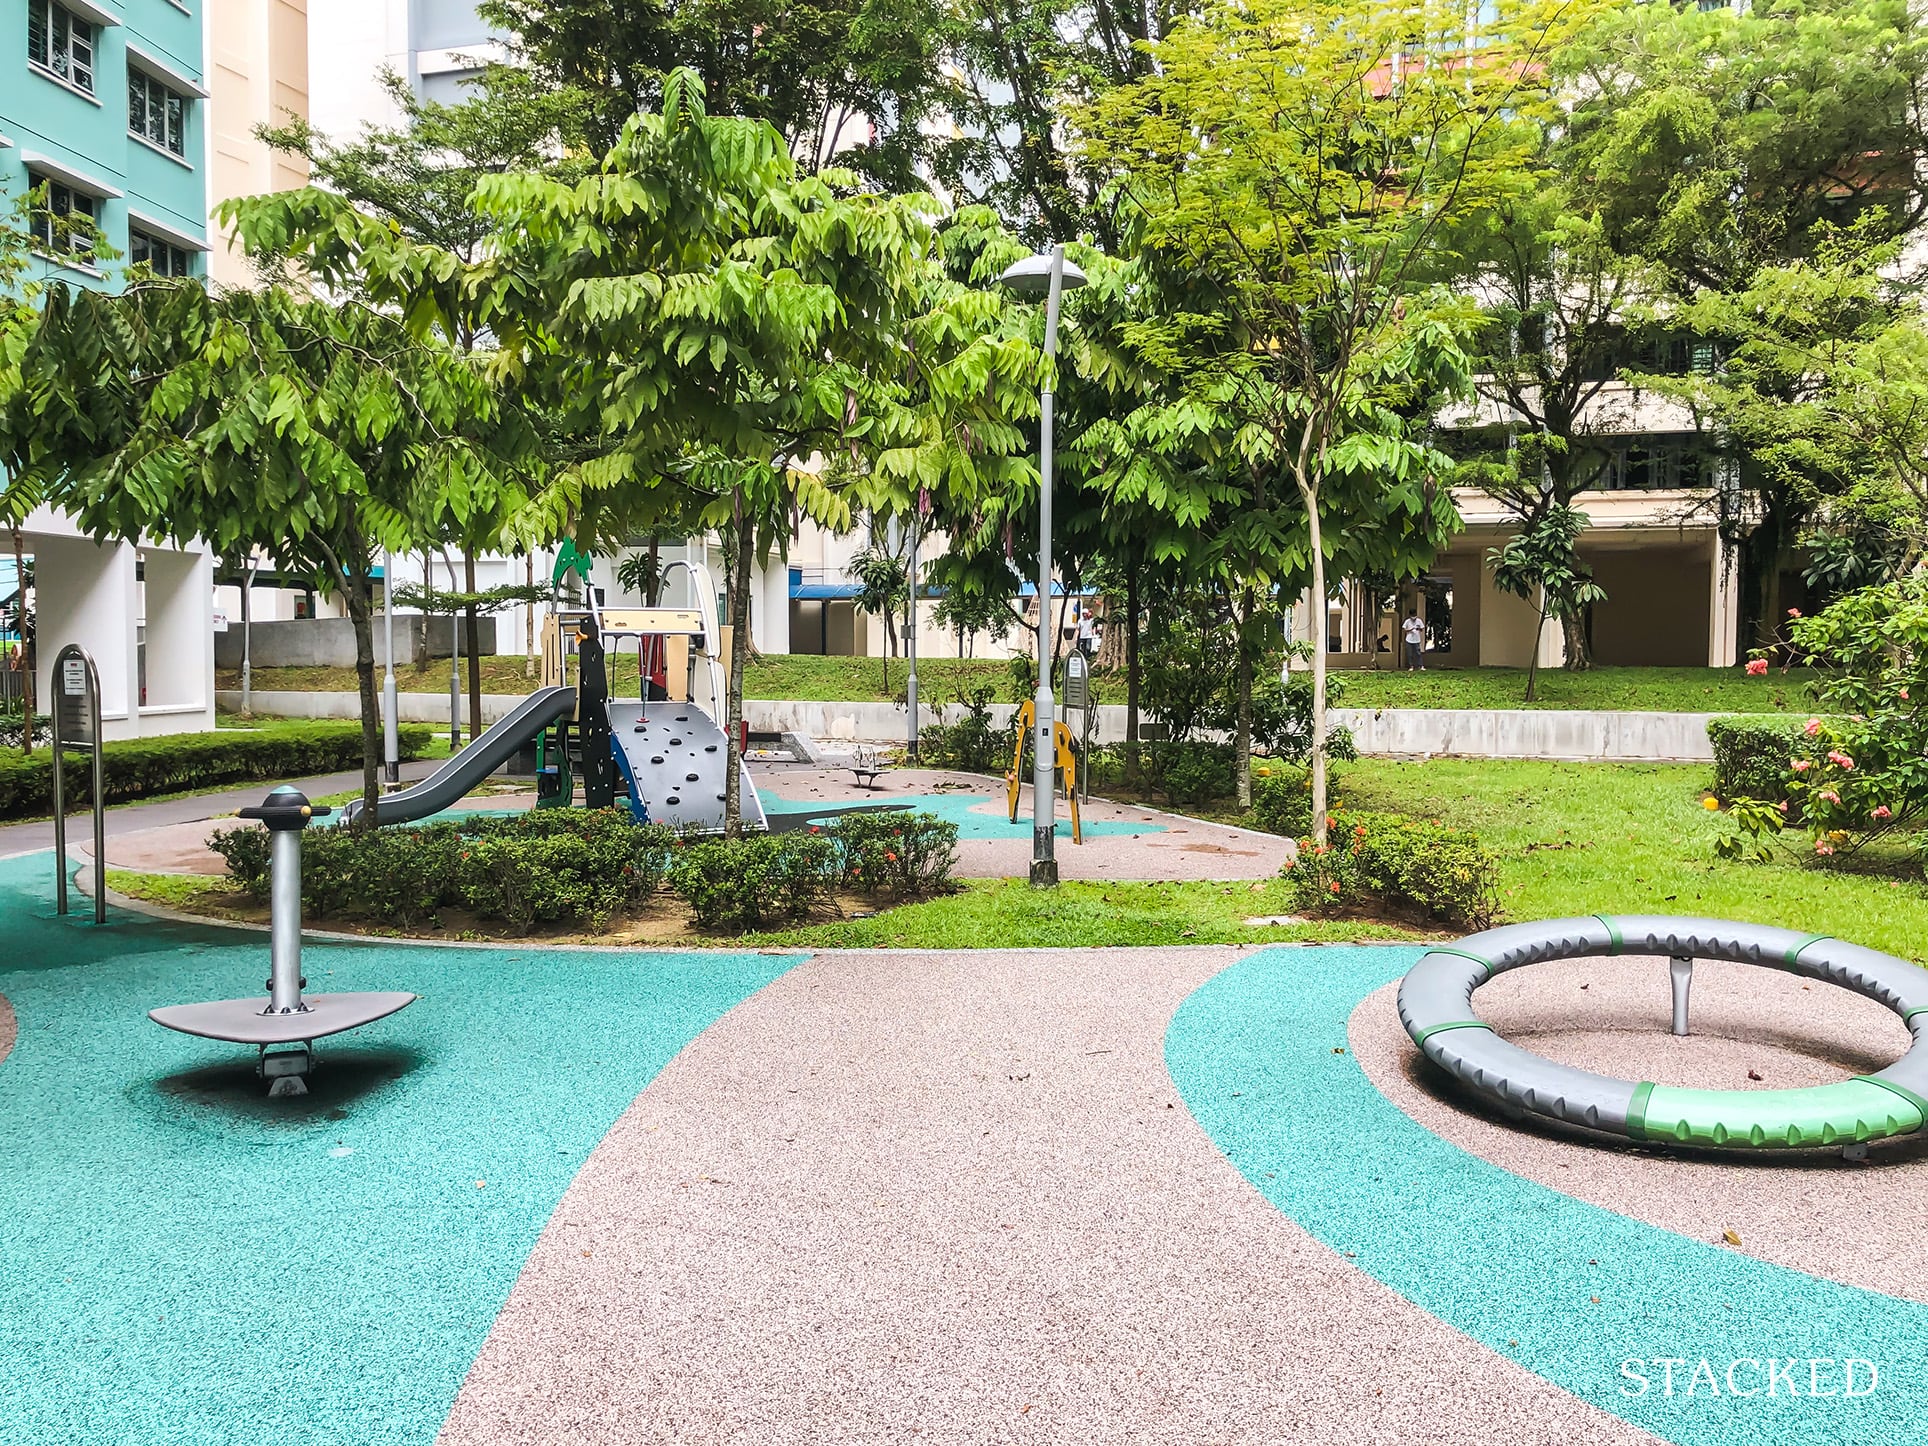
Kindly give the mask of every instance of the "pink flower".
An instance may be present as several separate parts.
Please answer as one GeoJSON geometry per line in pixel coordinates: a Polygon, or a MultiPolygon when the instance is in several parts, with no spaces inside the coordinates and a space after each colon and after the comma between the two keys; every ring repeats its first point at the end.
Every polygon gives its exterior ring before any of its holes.
{"type": "Polygon", "coordinates": [[[1788,803],[1785,801],[1781,801],[1777,806],[1779,810],[1785,814],[1788,812],[1788,803]]]}
{"type": "Polygon", "coordinates": [[[1812,737],[1818,735],[1822,724],[1818,718],[1810,718],[1806,723],[1804,729],[1806,736],[1812,737]]]}
{"type": "Polygon", "coordinates": [[[1834,805],[1839,805],[1840,801],[1839,795],[1835,791],[1829,790],[1819,792],[1818,797],[1827,802],[1834,805]]]}
{"type": "Polygon", "coordinates": [[[1811,761],[1806,759],[1796,759],[1791,761],[1793,769],[1797,772],[1807,772],[1812,766],[1811,761]]]}
{"type": "Polygon", "coordinates": [[[1892,817],[1892,810],[1886,805],[1881,805],[1872,810],[1870,817],[1876,820],[1884,820],[1892,817]]]}
{"type": "Polygon", "coordinates": [[[1791,618],[1797,619],[1803,616],[1800,609],[1796,608],[1789,608],[1787,615],[1791,618]]]}
{"type": "Polygon", "coordinates": [[[1767,672],[1768,666],[1766,659],[1752,659],[1745,666],[1745,671],[1748,676],[1762,676],[1767,672]]]}
{"type": "Polygon", "coordinates": [[[1909,690],[1905,687],[1900,689],[1898,695],[1901,700],[1906,701],[1909,699],[1909,690]]]}
{"type": "Polygon", "coordinates": [[[1845,771],[1852,771],[1854,763],[1850,756],[1837,750],[1831,750],[1827,756],[1830,762],[1834,763],[1845,771]]]}
{"type": "Polygon", "coordinates": [[[1835,851],[1834,846],[1824,840],[1816,841],[1815,848],[1816,855],[1832,855],[1835,851]]]}

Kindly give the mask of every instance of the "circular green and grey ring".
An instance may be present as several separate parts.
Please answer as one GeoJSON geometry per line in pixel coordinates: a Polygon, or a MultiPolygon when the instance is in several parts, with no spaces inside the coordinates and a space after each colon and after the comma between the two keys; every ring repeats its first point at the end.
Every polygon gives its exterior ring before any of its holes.
{"type": "Polygon", "coordinates": [[[1504,926],[1430,949],[1405,976],[1398,991],[1399,1017],[1421,1053],[1468,1089],[1512,1114],[1521,1113],[1630,1140],[1724,1149],[1797,1149],[1847,1146],[1919,1131],[1928,1120],[1928,970],[1886,954],[1830,937],[1744,923],[1671,916],[1586,916],[1504,926]],[[1778,1090],[1703,1090],[1615,1078],[1556,1063],[1506,1041],[1472,1012],[1473,991],[1501,972],[1553,960],[1626,954],[1729,961],[1774,968],[1851,990],[1892,1008],[1908,1026],[1914,1041],[1906,1054],[1884,1070],[1816,1087],[1778,1090]]]}

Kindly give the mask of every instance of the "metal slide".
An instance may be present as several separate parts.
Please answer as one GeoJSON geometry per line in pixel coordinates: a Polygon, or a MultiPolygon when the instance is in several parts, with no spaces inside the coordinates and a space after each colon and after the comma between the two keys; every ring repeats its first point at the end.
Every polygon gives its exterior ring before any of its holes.
{"type": "MultiPolygon", "coordinates": [[[[414,821],[447,809],[473,790],[511,758],[523,746],[557,722],[574,715],[577,691],[572,687],[546,687],[530,695],[500,721],[490,727],[427,779],[381,798],[378,819],[383,824],[414,821]]],[[[362,812],[362,801],[356,798],[343,812],[343,824],[352,824],[362,812]]]]}
{"type": "MultiPolygon", "coordinates": [[[[723,824],[728,755],[726,734],[703,708],[688,702],[664,701],[646,703],[612,701],[608,708],[618,767],[627,786],[632,808],[640,814],[646,806],[648,819],[686,831],[721,831],[723,824]]],[[[742,818],[747,829],[762,830],[768,825],[747,765],[740,764],[742,818]]]]}

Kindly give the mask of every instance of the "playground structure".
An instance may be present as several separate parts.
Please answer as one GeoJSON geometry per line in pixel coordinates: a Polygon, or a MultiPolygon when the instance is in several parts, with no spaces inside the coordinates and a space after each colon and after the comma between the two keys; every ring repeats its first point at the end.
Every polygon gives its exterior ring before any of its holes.
{"type": "Polygon", "coordinates": [[[260,806],[240,810],[240,817],[262,822],[271,833],[271,964],[267,999],[239,999],[155,1008],[148,1015],[156,1024],[190,1035],[257,1046],[259,1075],[270,1081],[270,1097],[306,1094],[306,1078],[314,1069],[313,1041],[363,1026],[398,1012],[419,997],[412,993],[391,991],[305,995],[301,964],[301,832],[313,818],[327,816],[331,809],[313,804],[296,789],[284,785],[273,790],[260,806]]]}
{"type": "MultiPolygon", "coordinates": [[[[1074,843],[1083,844],[1079,801],[1078,772],[1078,749],[1071,730],[1061,718],[1053,722],[1055,763],[1054,786],[1062,791],[1068,807],[1074,843]]],[[[1036,726],[1035,702],[1027,699],[1020,706],[1014,718],[1015,737],[1012,768],[1005,774],[1009,820],[1014,824],[1018,818],[1025,743],[1036,726]]]]}
{"type": "Polygon", "coordinates": [[[1410,1037],[1425,1056],[1477,1096],[1514,1118],[1527,1116],[1629,1140],[1703,1148],[1783,1150],[1839,1147],[1848,1159],[1865,1158],[1868,1142],[1919,1131],[1928,1121],[1928,973],[1895,957],[1833,938],[1756,925],[1669,916],[1588,916],[1501,927],[1429,949],[1399,984],[1397,1011],[1410,1037]],[[1608,1077],[1550,1061],[1506,1041],[1472,1013],[1472,992],[1501,972],[1547,961],[1625,954],[1660,955],[1670,959],[1673,1033],[1687,1035],[1693,961],[1703,958],[1774,968],[1853,991],[1891,1008],[1908,1027],[1914,1041],[1906,1054],[1884,1070],[1816,1087],[1780,1090],[1702,1090],[1608,1077]]]}
{"type": "MultiPolygon", "coordinates": [[[[720,720],[725,714],[731,629],[719,623],[712,577],[701,564],[675,559],[664,570],[665,581],[680,568],[687,572],[694,603],[689,607],[600,608],[587,587],[584,606],[552,606],[542,628],[542,686],[427,779],[381,798],[381,823],[412,822],[448,809],[522,752],[534,747],[539,807],[569,806],[579,777],[586,807],[612,807],[620,794],[638,821],[665,824],[689,833],[722,830],[732,750],[720,720]],[[633,643],[637,654],[640,698],[613,701],[609,695],[609,657],[633,643]]],[[[734,755],[744,828],[759,831],[769,826],[739,748],[734,755]]],[[[558,567],[558,578],[587,561],[569,553],[558,567]]],[[[342,820],[352,824],[362,811],[359,800],[349,803],[342,820]]]]}

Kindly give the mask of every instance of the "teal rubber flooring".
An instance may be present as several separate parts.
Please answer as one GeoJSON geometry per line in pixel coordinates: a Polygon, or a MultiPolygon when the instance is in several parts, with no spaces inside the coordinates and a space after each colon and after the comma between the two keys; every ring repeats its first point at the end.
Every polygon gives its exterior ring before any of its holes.
{"type": "Polygon", "coordinates": [[[144,1018],[153,1006],[261,993],[267,940],[113,914],[107,926],[53,916],[50,854],[0,861],[0,988],[17,1012],[18,1042],[0,1066],[0,1441],[6,1446],[262,1446],[428,1446],[540,1231],[584,1159],[645,1084],[702,1029],[803,957],[749,953],[623,953],[311,944],[303,959],[311,990],[410,989],[423,997],[395,1017],[318,1044],[319,1072],[306,1099],[267,1101],[248,1049],[171,1033],[144,1018]]]}
{"type": "Polygon", "coordinates": [[[1196,991],[1175,1015],[1165,1040],[1168,1067],[1189,1109],[1239,1171],[1278,1208],[1327,1246],[1436,1317],[1590,1403],[1680,1446],[1891,1446],[1928,1441],[1928,1306],[1835,1283],[1659,1229],[1575,1199],[1488,1164],[1423,1129],[1378,1092],[1347,1050],[1347,1021],[1360,1000],[1410,967],[1416,948],[1329,948],[1263,950],[1238,962],[1196,991]],[[1730,1394],[1726,1372],[1731,1362],[1783,1363],[1770,1396],[1766,1371],[1742,1366],[1730,1394]],[[1846,1358],[1872,1363],[1878,1384],[1859,1368],[1854,1398],[1844,1394],[1846,1358]],[[1676,1360],[1673,1394],[1663,1390],[1666,1359],[1676,1360]],[[1629,1361],[1648,1383],[1643,1391],[1622,1368],[1629,1361]]]}
{"type": "MultiPolygon", "coordinates": [[[[1031,839],[1033,822],[1027,808],[1013,824],[1001,808],[989,814],[971,810],[992,801],[993,795],[948,793],[925,795],[881,796],[879,800],[918,812],[926,812],[958,825],[960,839],[1031,839]]],[[[1166,832],[1165,824],[1084,820],[1081,831],[1088,836],[1133,835],[1166,832]]],[[[819,803],[782,798],[769,790],[758,789],[767,814],[808,814],[817,809],[832,809],[853,800],[819,803]]],[[[1062,800],[1057,805],[1056,837],[1070,839],[1072,830],[1062,800]]]]}

